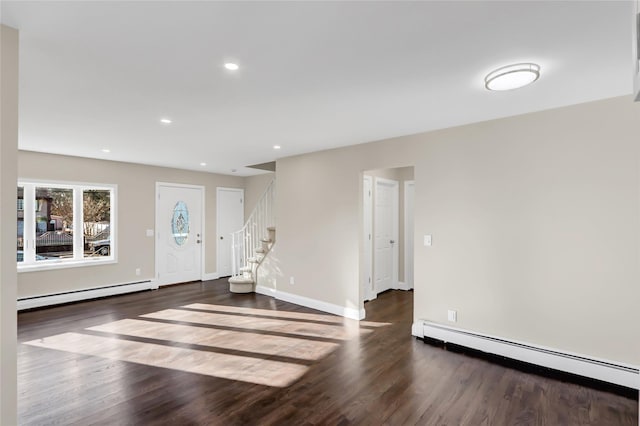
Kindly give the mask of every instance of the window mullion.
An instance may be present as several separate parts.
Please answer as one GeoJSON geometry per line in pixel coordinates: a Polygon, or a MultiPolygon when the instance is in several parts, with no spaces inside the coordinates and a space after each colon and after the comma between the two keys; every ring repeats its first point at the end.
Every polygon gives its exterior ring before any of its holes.
{"type": "Polygon", "coordinates": [[[84,256],[83,209],[83,189],[75,186],[73,189],[73,258],[76,260],[83,260],[84,256]]]}
{"type": "Polygon", "coordinates": [[[35,212],[35,186],[30,184],[25,184],[23,187],[23,198],[24,202],[23,209],[23,233],[24,237],[23,258],[24,264],[30,264],[35,262],[35,212]]]}

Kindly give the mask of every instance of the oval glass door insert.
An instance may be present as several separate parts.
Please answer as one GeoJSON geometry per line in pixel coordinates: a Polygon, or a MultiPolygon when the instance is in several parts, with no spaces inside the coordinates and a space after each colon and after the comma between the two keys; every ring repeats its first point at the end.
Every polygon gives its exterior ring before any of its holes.
{"type": "Polygon", "coordinates": [[[188,238],[189,232],[189,212],[186,204],[182,201],[178,201],[174,207],[173,212],[172,221],[171,225],[173,237],[177,245],[181,246],[185,244],[188,238]]]}

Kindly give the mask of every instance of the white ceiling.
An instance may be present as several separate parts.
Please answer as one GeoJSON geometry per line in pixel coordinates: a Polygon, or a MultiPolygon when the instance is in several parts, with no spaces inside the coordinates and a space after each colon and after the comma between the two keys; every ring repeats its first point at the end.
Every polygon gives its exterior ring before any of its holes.
{"type": "Polygon", "coordinates": [[[632,2],[597,1],[347,2],[193,2],[1,1],[1,23],[20,29],[20,124],[19,145],[21,149],[232,174],[250,175],[258,172],[243,167],[288,156],[628,94],[632,91],[631,38],[632,2]],[[529,87],[508,92],[490,92],[484,89],[483,76],[496,67],[522,61],[538,62],[542,69],[541,79],[529,87]],[[223,62],[235,61],[242,67],[235,74],[224,69],[223,62]],[[158,123],[163,116],[174,120],[169,126],[158,123]]]}

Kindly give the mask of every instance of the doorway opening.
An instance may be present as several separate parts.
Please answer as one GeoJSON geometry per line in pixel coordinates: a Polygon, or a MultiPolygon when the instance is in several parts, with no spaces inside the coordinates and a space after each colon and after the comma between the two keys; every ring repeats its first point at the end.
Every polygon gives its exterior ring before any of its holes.
{"type": "Polygon", "coordinates": [[[217,272],[219,277],[228,277],[232,275],[232,233],[241,230],[244,224],[244,190],[237,188],[228,188],[218,187],[216,194],[216,204],[217,214],[216,227],[217,233],[216,240],[217,244],[216,248],[217,258],[217,272]]]}
{"type": "Polygon", "coordinates": [[[361,227],[362,231],[361,256],[361,275],[360,298],[363,303],[377,298],[379,294],[392,290],[410,290],[414,288],[413,212],[415,188],[413,165],[408,167],[368,170],[362,173],[362,210],[361,227]]]}

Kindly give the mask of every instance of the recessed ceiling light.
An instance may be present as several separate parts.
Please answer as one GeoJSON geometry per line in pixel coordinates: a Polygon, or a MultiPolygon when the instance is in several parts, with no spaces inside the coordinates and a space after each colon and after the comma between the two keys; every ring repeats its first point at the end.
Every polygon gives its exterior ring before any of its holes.
{"type": "Polygon", "coordinates": [[[103,153],[110,153],[111,151],[110,149],[104,148],[102,150],[103,153]]]}
{"type": "Polygon", "coordinates": [[[202,162],[201,161],[200,166],[204,166],[203,167],[207,165],[207,163],[206,162],[202,162]]]}
{"type": "Polygon", "coordinates": [[[274,145],[273,148],[274,150],[278,150],[282,148],[281,147],[280,145],[274,145]]]}
{"type": "Polygon", "coordinates": [[[171,124],[172,122],[173,121],[167,118],[163,118],[159,120],[161,121],[160,122],[164,124],[171,124]]]}
{"type": "Polygon", "coordinates": [[[499,91],[511,90],[525,86],[534,82],[540,77],[540,66],[533,63],[520,63],[518,64],[510,65],[499,68],[488,74],[485,78],[485,86],[488,90],[499,91]]]}
{"type": "Polygon", "coordinates": [[[228,70],[235,71],[239,69],[239,65],[235,63],[228,62],[224,64],[224,67],[228,70]]]}

